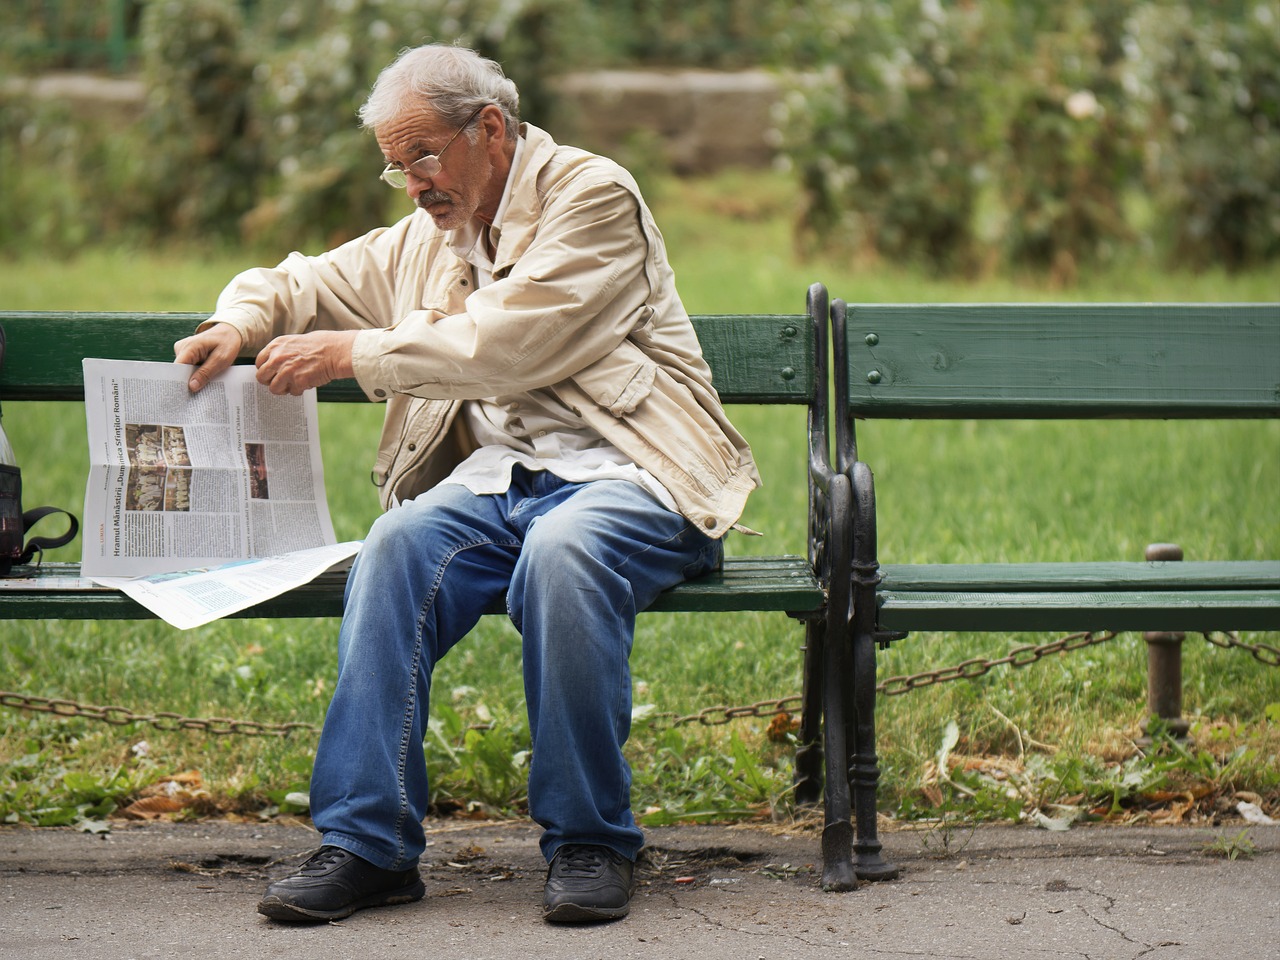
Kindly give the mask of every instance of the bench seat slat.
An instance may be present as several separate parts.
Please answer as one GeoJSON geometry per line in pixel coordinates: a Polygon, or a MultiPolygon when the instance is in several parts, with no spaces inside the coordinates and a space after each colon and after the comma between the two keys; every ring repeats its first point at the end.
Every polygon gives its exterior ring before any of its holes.
{"type": "MultiPolygon", "coordinates": [[[[649,610],[669,612],[743,611],[775,611],[803,614],[819,611],[826,597],[807,560],[801,556],[726,557],[724,569],[682,584],[662,594],[649,610]]],[[[117,590],[98,585],[80,576],[79,563],[46,563],[31,569],[29,576],[6,579],[0,597],[0,619],[155,619],[151,612],[117,590]]],[[[304,585],[235,615],[241,617],[303,618],[340,616],[346,574],[329,572],[304,585]]],[[[501,605],[489,613],[503,613],[501,605]]]]}
{"type": "Polygon", "coordinates": [[[881,566],[882,589],[892,591],[1097,591],[1280,588],[1280,561],[1180,561],[1176,562],[1078,562],[943,564],[886,564],[881,566]]]}
{"type": "Polygon", "coordinates": [[[908,591],[882,590],[877,594],[878,626],[885,631],[1084,631],[1088,630],[1165,631],[1280,630],[1280,589],[1202,590],[1152,590],[1135,588],[1131,591],[908,591]]]}

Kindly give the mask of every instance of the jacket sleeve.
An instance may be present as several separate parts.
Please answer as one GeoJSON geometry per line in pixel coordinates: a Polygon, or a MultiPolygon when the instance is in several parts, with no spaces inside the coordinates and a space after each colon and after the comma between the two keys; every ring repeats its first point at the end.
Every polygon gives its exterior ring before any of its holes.
{"type": "Polygon", "coordinates": [[[467,297],[461,313],[427,309],[409,312],[392,328],[361,332],[352,354],[356,377],[367,393],[400,393],[435,399],[470,399],[545,387],[559,382],[608,354],[650,315],[645,307],[650,293],[644,268],[649,249],[637,199],[625,186],[610,179],[581,175],[572,178],[544,202],[533,238],[514,263],[497,265],[498,279],[467,297]]]}
{"type": "Polygon", "coordinates": [[[394,320],[394,280],[401,259],[412,218],[406,218],[392,227],[380,228],[316,257],[293,252],[276,267],[251,269],[236,276],[221,293],[214,313],[199,328],[218,322],[227,322],[239,330],[244,340],[244,353],[255,352],[276,336],[313,330],[357,329],[390,325],[394,320]]]}

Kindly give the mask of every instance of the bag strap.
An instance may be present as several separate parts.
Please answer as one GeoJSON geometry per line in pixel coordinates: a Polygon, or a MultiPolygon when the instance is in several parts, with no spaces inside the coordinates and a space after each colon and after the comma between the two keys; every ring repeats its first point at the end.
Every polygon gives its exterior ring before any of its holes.
{"type": "Polygon", "coordinates": [[[37,552],[43,555],[44,550],[64,546],[73,539],[78,531],[78,519],[66,510],[50,506],[43,506],[28,510],[23,513],[23,528],[24,534],[41,519],[52,514],[63,514],[68,518],[69,524],[67,531],[57,537],[33,537],[26,542],[22,554],[15,562],[20,565],[29,563],[37,552]]]}
{"type": "MultiPolygon", "coordinates": [[[[38,521],[52,514],[64,514],[69,520],[68,529],[61,535],[54,537],[32,537],[25,545],[22,553],[16,560],[16,564],[28,564],[38,552],[42,558],[44,549],[51,549],[63,546],[71,542],[77,534],[79,525],[77,518],[66,510],[50,506],[42,506],[25,511],[22,516],[24,536],[38,521]]],[[[6,343],[4,327],[0,325],[0,366],[3,365],[6,343]]]]}

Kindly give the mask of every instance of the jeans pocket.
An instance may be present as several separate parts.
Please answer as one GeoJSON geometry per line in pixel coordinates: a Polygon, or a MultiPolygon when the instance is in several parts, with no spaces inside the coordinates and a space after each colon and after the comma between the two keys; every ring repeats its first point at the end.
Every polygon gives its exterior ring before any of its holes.
{"type": "Polygon", "coordinates": [[[701,540],[703,544],[694,559],[683,568],[684,579],[692,579],[719,568],[723,558],[723,541],[709,537],[690,523],[686,528],[684,536],[694,542],[701,540]]]}

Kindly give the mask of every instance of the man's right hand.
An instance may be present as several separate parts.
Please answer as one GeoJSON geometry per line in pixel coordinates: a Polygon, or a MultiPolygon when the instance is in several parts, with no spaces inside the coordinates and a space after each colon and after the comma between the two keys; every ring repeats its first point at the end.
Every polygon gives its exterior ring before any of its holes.
{"type": "Polygon", "coordinates": [[[235,327],[225,323],[217,323],[204,330],[174,343],[175,362],[195,365],[196,369],[192,373],[188,383],[189,390],[193,393],[198,392],[211,380],[232,365],[239,354],[243,344],[241,334],[235,327]]]}

